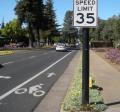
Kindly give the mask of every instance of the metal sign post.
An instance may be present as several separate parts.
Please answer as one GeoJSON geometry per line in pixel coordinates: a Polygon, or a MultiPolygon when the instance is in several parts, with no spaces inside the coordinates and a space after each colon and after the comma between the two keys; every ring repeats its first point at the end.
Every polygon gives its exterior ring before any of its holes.
{"type": "Polygon", "coordinates": [[[89,104],[89,28],[92,27],[96,27],[97,25],[97,0],[74,0],[74,5],[73,3],[74,11],[74,23],[73,21],[74,26],[79,27],[83,27],[83,46],[82,63],[82,104],[85,105],[89,104]]]}
{"type": "Polygon", "coordinates": [[[84,105],[89,104],[89,29],[87,28],[83,28],[83,47],[82,62],[82,104],[84,105]]]}

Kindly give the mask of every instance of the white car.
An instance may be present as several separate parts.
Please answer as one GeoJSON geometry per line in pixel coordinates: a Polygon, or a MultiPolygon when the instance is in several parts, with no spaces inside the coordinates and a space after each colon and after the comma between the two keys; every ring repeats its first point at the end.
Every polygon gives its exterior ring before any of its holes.
{"type": "Polygon", "coordinates": [[[56,49],[56,51],[67,51],[67,48],[65,44],[57,44],[56,49]]]}

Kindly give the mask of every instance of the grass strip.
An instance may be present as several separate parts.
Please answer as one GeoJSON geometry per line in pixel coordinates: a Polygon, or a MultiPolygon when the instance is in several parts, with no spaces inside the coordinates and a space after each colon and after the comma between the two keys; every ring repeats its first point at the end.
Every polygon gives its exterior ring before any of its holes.
{"type": "MultiPolygon", "coordinates": [[[[61,112],[80,112],[81,108],[83,108],[81,104],[82,104],[82,86],[81,82],[82,76],[82,67],[83,66],[79,65],[76,71],[72,82],[70,87],[69,88],[66,96],[63,102],[62,103],[61,108],[61,112]]],[[[93,111],[89,111],[92,112],[104,112],[104,110],[108,107],[104,104],[103,99],[101,95],[101,89],[97,86],[95,85],[95,81],[93,81],[94,83],[92,87],[91,89],[90,87],[90,95],[89,93],[90,99],[89,98],[90,102],[90,103],[88,107],[87,108],[89,107],[92,108],[93,111]]]]}
{"type": "Polygon", "coordinates": [[[6,51],[0,51],[0,56],[12,54],[15,53],[13,51],[9,51],[5,50],[6,51]]]}

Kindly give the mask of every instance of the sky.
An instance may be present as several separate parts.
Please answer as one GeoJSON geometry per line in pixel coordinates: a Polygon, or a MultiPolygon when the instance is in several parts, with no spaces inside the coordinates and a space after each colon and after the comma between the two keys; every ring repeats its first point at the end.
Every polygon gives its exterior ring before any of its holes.
{"type": "MultiPolygon", "coordinates": [[[[117,15],[120,14],[120,0],[98,0],[98,15],[101,19],[105,19],[105,20],[113,16],[113,15],[117,15]]],[[[10,21],[14,18],[16,18],[14,10],[14,8],[16,4],[16,0],[1,0],[0,5],[0,23],[2,23],[3,19],[5,23],[9,22],[10,21]]],[[[57,21],[58,24],[61,25],[63,24],[64,18],[66,11],[71,10],[73,10],[73,0],[53,0],[54,4],[54,9],[56,13],[57,21]]]]}

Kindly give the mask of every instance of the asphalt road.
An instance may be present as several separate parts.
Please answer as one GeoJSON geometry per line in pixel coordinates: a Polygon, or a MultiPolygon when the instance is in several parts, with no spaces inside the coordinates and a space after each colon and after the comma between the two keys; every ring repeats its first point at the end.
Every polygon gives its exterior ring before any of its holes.
{"type": "Polygon", "coordinates": [[[73,57],[78,51],[76,50],[69,52],[57,52],[54,50],[44,50],[40,51],[31,51],[19,52],[15,54],[12,55],[0,56],[0,64],[2,65],[0,68],[0,112],[32,112],[37,105],[44,97],[48,92],[52,86],[62,74],[64,72],[70,61],[73,57]]]}

